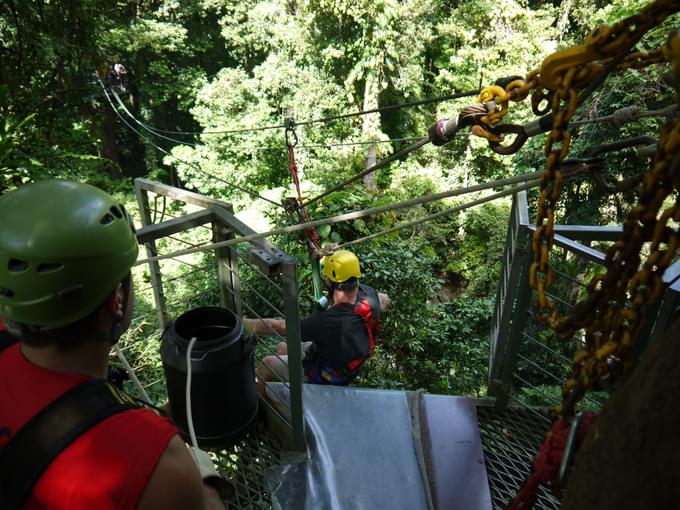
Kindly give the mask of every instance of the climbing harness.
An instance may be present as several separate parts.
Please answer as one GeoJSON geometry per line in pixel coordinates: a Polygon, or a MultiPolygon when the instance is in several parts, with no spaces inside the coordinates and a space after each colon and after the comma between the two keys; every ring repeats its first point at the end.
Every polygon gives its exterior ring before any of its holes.
{"type": "Polygon", "coordinates": [[[375,291],[370,287],[360,284],[355,305],[347,304],[333,305],[335,306],[350,309],[364,320],[369,340],[369,352],[364,356],[351,360],[346,367],[338,369],[319,365],[312,360],[303,360],[304,369],[310,383],[317,384],[329,384],[343,386],[351,384],[359,374],[364,363],[374,352],[375,344],[380,332],[380,307],[378,297],[375,291]]]}
{"type": "Polygon", "coordinates": [[[120,391],[107,381],[95,379],[76,386],[51,403],[21,428],[0,451],[0,507],[9,510],[19,510],[30,495],[33,488],[52,461],[67,447],[85,432],[113,414],[140,407],[126,394],[120,391]]]}

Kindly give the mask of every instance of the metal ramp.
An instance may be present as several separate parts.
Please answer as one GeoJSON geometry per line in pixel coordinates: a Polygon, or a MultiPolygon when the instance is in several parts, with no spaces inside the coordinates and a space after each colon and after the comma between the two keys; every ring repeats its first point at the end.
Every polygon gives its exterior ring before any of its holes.
{"type": "Polygon", "coordinates": [[[433,508],[452,510],[488,510],[492,505],[476,411],[476,399],[383,390],[304,385],[307,454],[277,468],[272,467],[284,458],[278,449],[279,443],[267,436],[262,428],[232,450],[222,452],[224,472],[236,480],[238,495],[232,508],[335,509],[366,509],[383,508],[413,510],[433,508]]]}
{"type": "MultiPolygon", "coordinates": [[[[510,407],[501,411],[488,402],[461,397],[451,397],[436,395],[423,395],[424,408],[427,415],[429,445],[425,445],[432,453],[427,471],[431,482],[434,507],[440,510],[462,508],[482,508],[505,509],[529,473],[532,460],[542,441],[548,425],[547,412],[523,407],[510,407]],[[469,473],[461,477],[469,465],[474,466],[472,481],[469,473]],[[484,455],[479,455],[478,443],[484,455]]],[[[270,487],[272,475],[278,472],[286,456],[280,442],[260,421],[248,435],[232,448],[218,452],[221,470],[236,486],[236,498],[229,504],[229,509],[273,509],[270,487]]],[[[536,509],[559,509],[560,503],[545,489],[541,487],[536,509]]],[[[388,393],[397,395],[395,402],[406,399],[405,393],[352,388],[343,393],[350,398],[355,394],[365,395],[370,399],[371,394],[388,393]]],[[[355,434],[375,425],[370,416],[357,416],[353,428],[355,434]]],[[[298,507],[283,505],[285,509],[298,507]]]]}

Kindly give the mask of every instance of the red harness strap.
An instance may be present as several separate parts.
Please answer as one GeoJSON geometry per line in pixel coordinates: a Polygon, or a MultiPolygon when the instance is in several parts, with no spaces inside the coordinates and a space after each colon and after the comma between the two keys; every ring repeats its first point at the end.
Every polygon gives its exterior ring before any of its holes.
{"type": "Polygon", "coordinates": [[[355,304],[354,312],[359,315],[364,319],[369,339],[369,352],[366,356],[352,360],[348,365],[349,370],[354,370],[360,366],[374,351],[376,339],[379,333],[379,322],[375,317],[371,306],[367,297],[363,297],[359,302],[355,304]]]}
{"type": "MultiPolygon", "coordinates": [[[[289,131],[287,130],[286,135],[288,150],[289,170],[297,191],[297,198],[303,220],[307,223],[311,221],[310,217],[303,203],[294,151],[294,147],[298,137],[295,136],[295,143],[287,140],[289,131]]],[[[321,250],[320,243],[320,238],[314,227],[306,231],[307,236],[310,243],[310,254],[316,251],[318,254],[321,250]]],[[[291,127],[290,130],[294,134],[291,127]]]]}

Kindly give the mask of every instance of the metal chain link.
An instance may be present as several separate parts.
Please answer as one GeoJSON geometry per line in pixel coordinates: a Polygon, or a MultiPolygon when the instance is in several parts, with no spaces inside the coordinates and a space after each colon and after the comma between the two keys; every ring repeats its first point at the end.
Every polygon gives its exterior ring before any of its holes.
{"type": "Polygon", "coordinates": [[[549,256],[553,245],[555,216],[563,184],[561,165],[569,152],[570,138],[567,128],[577,106],[608,74],[633,68],[638,69],[669,60],[680,77],[680,35],[670,39],[667,47],[647,52],[629,52],[643,35],[680,9],[680,3],[672,0],[657,0],[638,13],[610,27],[605,24],[589,35],[584,44],[547,56],[541,67],[529,73],[525,79],[512,82],[503,90],[496,86],[483,88],[479,102],[494,101],[497,108],[481,120],[490,126],[499,122],[508,112],[508,101],[522,101],[532,94],[532,109],[538,116],[552,110],[554,122],[545,144],[546,163],[537,207],[536,228],[532,241],[534,260],[530,268],[530,284],[537,292],[537,316],[564,338],[569,338],[577,329],[586,328],[586,347],[575,357],[573,374],[562,390],[568,414],[573,414],[574,403],[586,389],[592,388],[601,376],[623,374],[630,366],[631,343],[644,325],[642,307],[656,301],[662,290],[662,274],[674,257],[680,243],[680,235],[667,225],[669,221],[680,221],[680,204],[678,200],[659,215],[663,202],[673,191],[680,192],[680,117],[660,134],[657,156],[651,169],[643,175],[639,201],[624,222],[624,236],[608,252],[606,258],[607,272],[594,278],[588,286],[589,297],[577,305],[568,316],[559,316],[555,302],[546,294],[555,279],[549,256]],[[642,265],[640,253],[645,243],[649,243],[649,255],[642,265]],[[578,396],[571,393],[578,387],[578,396]]]}

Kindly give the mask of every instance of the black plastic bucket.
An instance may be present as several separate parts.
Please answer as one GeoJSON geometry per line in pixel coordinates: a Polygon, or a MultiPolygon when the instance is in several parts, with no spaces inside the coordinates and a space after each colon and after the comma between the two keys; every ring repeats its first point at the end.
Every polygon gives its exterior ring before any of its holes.
{"type": "Polygon", "coordinates": [[[192,377],[191,390],[191,403],[193,422],[199,446],[204,447],[225,447],[237,440],[257,416],[258,402],[255,386],[254,363],[254,340],[243,336],[243,327],[238,317],[227,309],[216,307],[201,307],[184,313],[168,327],[162,339],[161,354],[173,420],[185,439],[189,438],[186,414],[186,354],[191,338],[196,337],[191,356],[192,377]]]}

